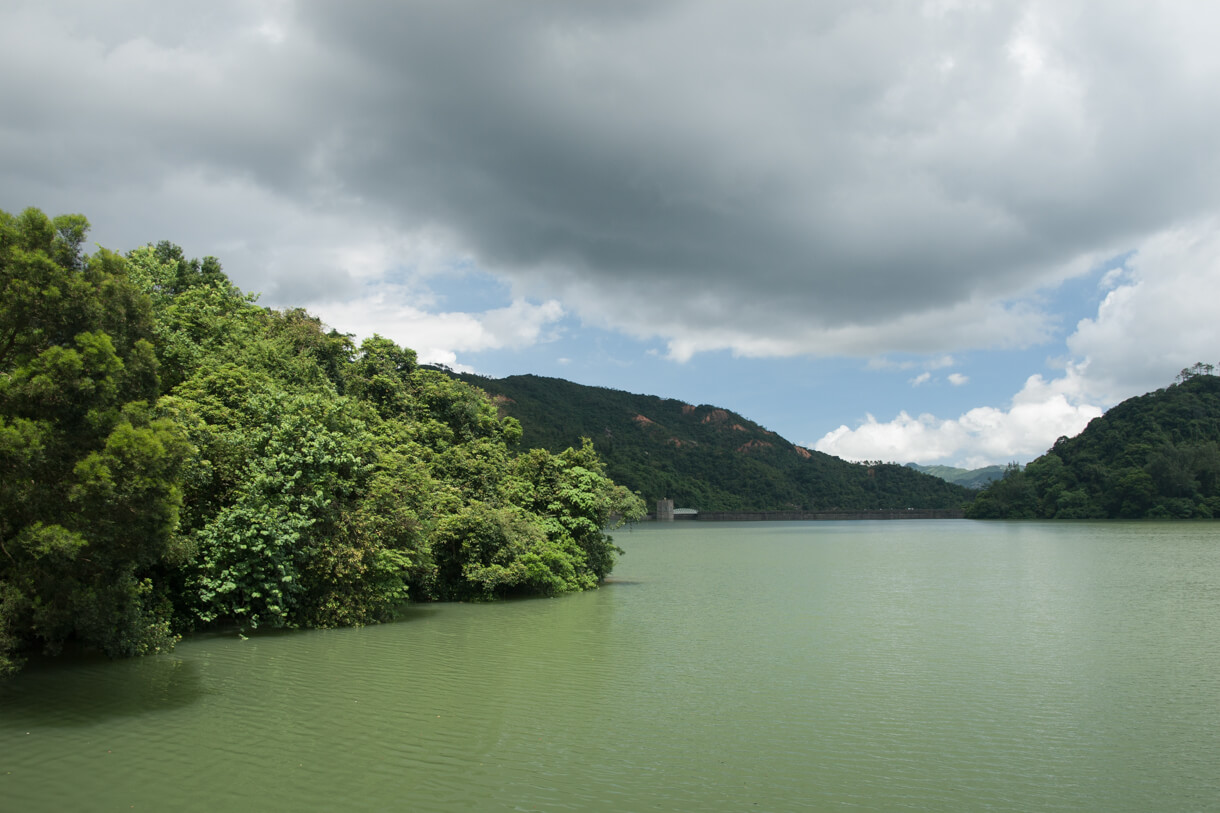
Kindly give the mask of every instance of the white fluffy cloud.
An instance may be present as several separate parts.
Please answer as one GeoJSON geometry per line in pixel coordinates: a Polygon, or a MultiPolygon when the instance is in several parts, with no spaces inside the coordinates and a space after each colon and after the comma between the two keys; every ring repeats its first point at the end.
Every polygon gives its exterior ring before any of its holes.
{"type": "Polygon", "coordinates": [[[381,285],[365,296],[344,301],[318,304],[314,310],[327,324],[356,335],[358,341],[376,333],[415,350],[421,363],[441,363],[457,369],[467,370],[458,360],[459,352],[525,347],[545,339],[548,328],[564,316],[563,307],[553,299],[539,304],[517,299],[507,306],[478,313],[452,312],[429,312],[404,303],[409,300],[392,286],[381,285]]]}
{"type": "Polygon", "coordinates": [[[869,414],[865,422],[854,429],[844,425],[828,433],[813,445],[817,450],[852,460],[881,460],[898,462],[943,463],[969,468],[1016,460],[1025,461],[1042,453],[1060,436],[1076,435],[1093,418],[1103,414],[1099,408],[1086,405],[1074,405],[1054,382],[1048,383],[1039,376],[1032,376],[1007,409],[977,407],[954,419],[939,419],[929,414],[913,417],[902,411],[894,420],[882,423],[869,414]]]}
{"type": "Polygon", "coordinates": [[[1172,374],[1199,361],[1214,363],[1220,360],[1220,219],[1208,218],[1158,233],[1143,243],[1128,262],[1126,274],[1113,274],[1105,281],[1112,286],[1093,318],[1081,321],[1067,343],[1073,357],[1080,359],[1082,395],[1107,404],[1168,384],[1172,374]]]}
{"type": "MultiPolygon", "coordinates": [[[[1072,356],[1061,375],[1048,381],[1041,376],[1031,376],[1007,408],[979,407],[952,419],[925,414],[914,418],[905,412],[884,423],[870,415],[856,428],[843,425],[819,439],[814,448],[850,459],[877,459],[974,466],[1030,459],[1047,450],[1060,435],[1075,435],[1104,409],[1122,400],[1170,384],[1176,372],[1197,362],[1220,362],[1220,221],[1208,218],[1155,234],[1141,244],[1121,271],[1108,274],[1102,283],[1108,288],[1095,316],[1081,321],[1066,342],[1072,356]]],[[[951,384],[965,383],[965,377],[955,373],[948,377],[951,384]]]]}

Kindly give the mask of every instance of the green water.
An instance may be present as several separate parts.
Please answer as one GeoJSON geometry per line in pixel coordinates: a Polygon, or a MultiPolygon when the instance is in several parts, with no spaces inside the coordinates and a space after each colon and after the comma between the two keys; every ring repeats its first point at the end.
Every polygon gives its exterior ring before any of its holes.
{"type": "Polygon", "coordinates": [[[0,810],[788,811],[793,810],[978,811],[1220,811],[1220,524],[913,522],[648,524],[615,535],[627,554],[602,590],[558,599],[413,608],[401,623],[349,630],[187,640],[169,657],[38,665],[0,686],[0,810]]]}

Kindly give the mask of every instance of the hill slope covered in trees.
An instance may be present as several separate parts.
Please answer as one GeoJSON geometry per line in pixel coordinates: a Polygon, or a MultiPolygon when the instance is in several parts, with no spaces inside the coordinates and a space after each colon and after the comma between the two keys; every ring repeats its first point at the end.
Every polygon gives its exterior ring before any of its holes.
{"type": "Polygon", "coordinates": [[[1220,382],[1206,364],[1183,371],[1178,384],[1124,401],[1094,420],[1075,438],[1060,438],[1048,452],[1026,466],[1023,471],[1011,466],[1003,478],[984,490],[967,511],[974,518],[1206,518],[1220,516],[1220,382]]]}
{"type": "Polygon", "coordinates": [[[969,469],[940,465],[922,465],[914,463],[906,463],[908,467],[920,472],[938,477],[947,481],[973,489],[980,489],[1003,476],[1006,467],[998,465],[984,467],[976,469],[969,469]]]}
{"type": "Polygon", "coordinates": [[[188,260],[169,242],[120,253],[82,251],[89,223],[79,214],[50,218],[31,208],[16,217],[0,211],[0,638],[0,673],[16,668],[30,650],[56,651],[70,642],[118,656],[159,651],[184,631],[221,623],[253,627],[335,626],[385,620],[403,600],[480,598],[565,592],[594,586],[611,570],[617,549],[603,531],[612,518],[641,516],[641,500],[609,480],[591,445],[519,452],[519,422],[500,418],[481,391],[418,365],[414,353],[376,336],[357,346],[303,311],[263,309],[229,282],[216,259],[188,260]]]}
{"type": "Polygon", "coordinates": [[[798,446],[738,414],[720,408],[578,384],[566,380],[526,375],[495,379],[463,374],[460,378],[488,392],[503,413],[521,420],[525,444],[555,450],[589,438],[606,465],[608,476],[651,501],[668,496],[678,506],[708,511],[847,510],[961,507],[973,497],[972,491],[897,464],[856,464],[798,446]]]}

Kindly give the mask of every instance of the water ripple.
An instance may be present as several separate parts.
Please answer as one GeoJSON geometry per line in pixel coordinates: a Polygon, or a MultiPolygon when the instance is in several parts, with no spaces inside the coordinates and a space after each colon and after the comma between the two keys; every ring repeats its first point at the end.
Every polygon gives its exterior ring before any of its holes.
{"type": "Polygon", "coordinates": [[[619,540],[630,551],[620,567],[622,583],[563,599],[414,608],[401,623],[359,629],[185,641],[171,658],[38,667],[0,687],[0,790],[6,809],[141,808],[188,810],[700,810],[1117,811],[1220,810],[1220,653],[1212,643],[1220,612],[1220,532],[1209,525],[1057,525],[960,523],[885,523],[726,525],[641,529],[619,540]]]}

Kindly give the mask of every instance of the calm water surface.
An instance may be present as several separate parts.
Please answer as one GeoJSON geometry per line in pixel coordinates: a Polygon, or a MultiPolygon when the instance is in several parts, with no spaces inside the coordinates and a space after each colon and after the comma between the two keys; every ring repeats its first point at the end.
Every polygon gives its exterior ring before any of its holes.
{"type": "Polygon", "coordinates": [[[646,524],[615,536],[627,554],[602,590],[558,599],[413,607],[402,622],[363,629],[187,640],[170,656],[132,661],[88,660],[35,666],[0,686],[0,810],[99,810],[744,811],[848,810],[923,811],[1220,811],[1220,524],[910,522],[646,524]]]}

